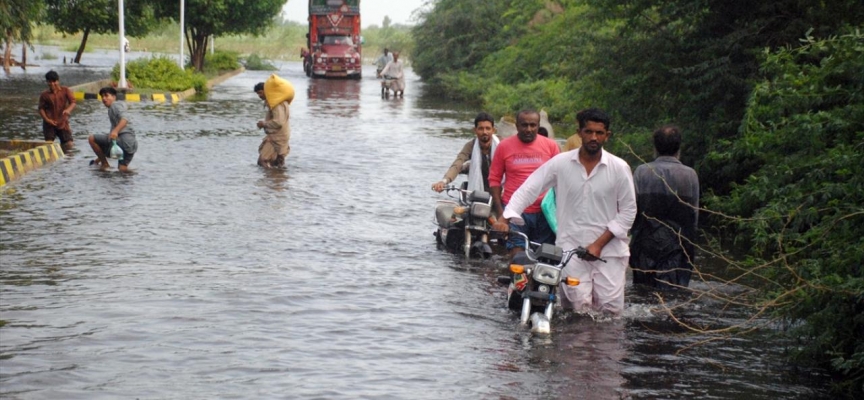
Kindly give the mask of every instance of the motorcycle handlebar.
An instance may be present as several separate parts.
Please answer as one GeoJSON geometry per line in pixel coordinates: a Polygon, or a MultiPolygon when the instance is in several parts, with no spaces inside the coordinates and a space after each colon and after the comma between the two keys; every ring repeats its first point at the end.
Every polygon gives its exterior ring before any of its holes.
{"type": "MultiPolygon", "coordinates": [[[[576,247],[576,248],[564,251],[564,258],[562,258],[562,264],[566,264],[574,254],[581,259],[588,261],[600,261],[606,263],[607,261],[599,257],[596,257],[587,251],[587,249],[581,246],[576,247]]],[[[541,243],[533,242],[530,241],[525,233],[516,231],[512,231],[508,232],[499,232],[505,236],[509,234],[516,234],[522,237],[528,246],[535,248],[541,246],[541,243]]],[[[539,261],[532,255],[533,251],[526,251],[525,253],[528,258],[533,261],[539,261]]],[[[492,231],[496,233],[500,231],[492,231]]]]}

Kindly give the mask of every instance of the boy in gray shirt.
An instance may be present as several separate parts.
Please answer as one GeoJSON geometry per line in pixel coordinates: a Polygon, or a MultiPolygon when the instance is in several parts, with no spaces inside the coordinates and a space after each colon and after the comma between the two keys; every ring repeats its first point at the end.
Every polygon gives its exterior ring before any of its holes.
{"type": "Polygon", "coordinates": [[[122,150],[122,156],[118,161],[118,170],[122,172],[128,171],[128,166],[137,150],[137,141],[129,120],[125,104],[116,101],[117,93],[113,87],[104,87],[99,92],[103,103],[108,109],[108,113],[111,126],[110,134],[96,134],[90,135],[88,140],[98,159],[90,163],[98,166],[102,171],[110,168],[106,155],[109,154],[114,141],[122,150]]]}

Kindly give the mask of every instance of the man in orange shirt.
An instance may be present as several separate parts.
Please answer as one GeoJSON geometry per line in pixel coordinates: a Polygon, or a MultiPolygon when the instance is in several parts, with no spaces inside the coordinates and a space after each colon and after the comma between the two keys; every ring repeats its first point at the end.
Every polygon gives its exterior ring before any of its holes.
{"type": "Polygon", "coordinates": [[[71,129],[69,123],[69,119],[71,112],[76,106],[74,95],[71,90],[67,87],[60,85],[58,72],[52,71],[47,72],[45,76],[49,89],[45,91],[40,95],[39,102],[39,113],[43,120],[43,130],[44,140],[53,142],[55,138],[59,137],[64,150],[68,150],[72,148],[74,144],[71,129]]]}

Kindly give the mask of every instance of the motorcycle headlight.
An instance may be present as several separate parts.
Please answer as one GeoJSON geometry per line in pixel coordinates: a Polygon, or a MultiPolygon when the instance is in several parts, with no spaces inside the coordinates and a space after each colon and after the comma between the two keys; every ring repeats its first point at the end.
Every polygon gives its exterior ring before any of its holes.
{"type": "Polygon", "coordinates": [[[488,204],[476,202],[471,204],[470,211],[472,217],[482,219],[487,219],[491,214],[491,206],[488,204]]]}
{"type": "Polygon", "coordinates": [[[549,285],[556,285],[560,282],[561,276],[561,270],[555,267],[546,264],[538,263],[535,268],[533,272],[532,277],[536,282],[549,285]]]}

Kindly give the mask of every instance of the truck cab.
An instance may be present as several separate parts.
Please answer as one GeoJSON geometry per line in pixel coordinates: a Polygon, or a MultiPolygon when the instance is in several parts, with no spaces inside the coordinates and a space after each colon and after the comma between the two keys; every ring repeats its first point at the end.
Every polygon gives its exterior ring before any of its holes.
{"type": "Polygon", "coordinates": [[[304,50],[301,54],[304,60],[303,65],[306,75],[315,78],[345,78],[360,79],[362,75],[362,69],[359,0],[309,0],[309,31],[307,35],[308,50],[304,50]]]}

